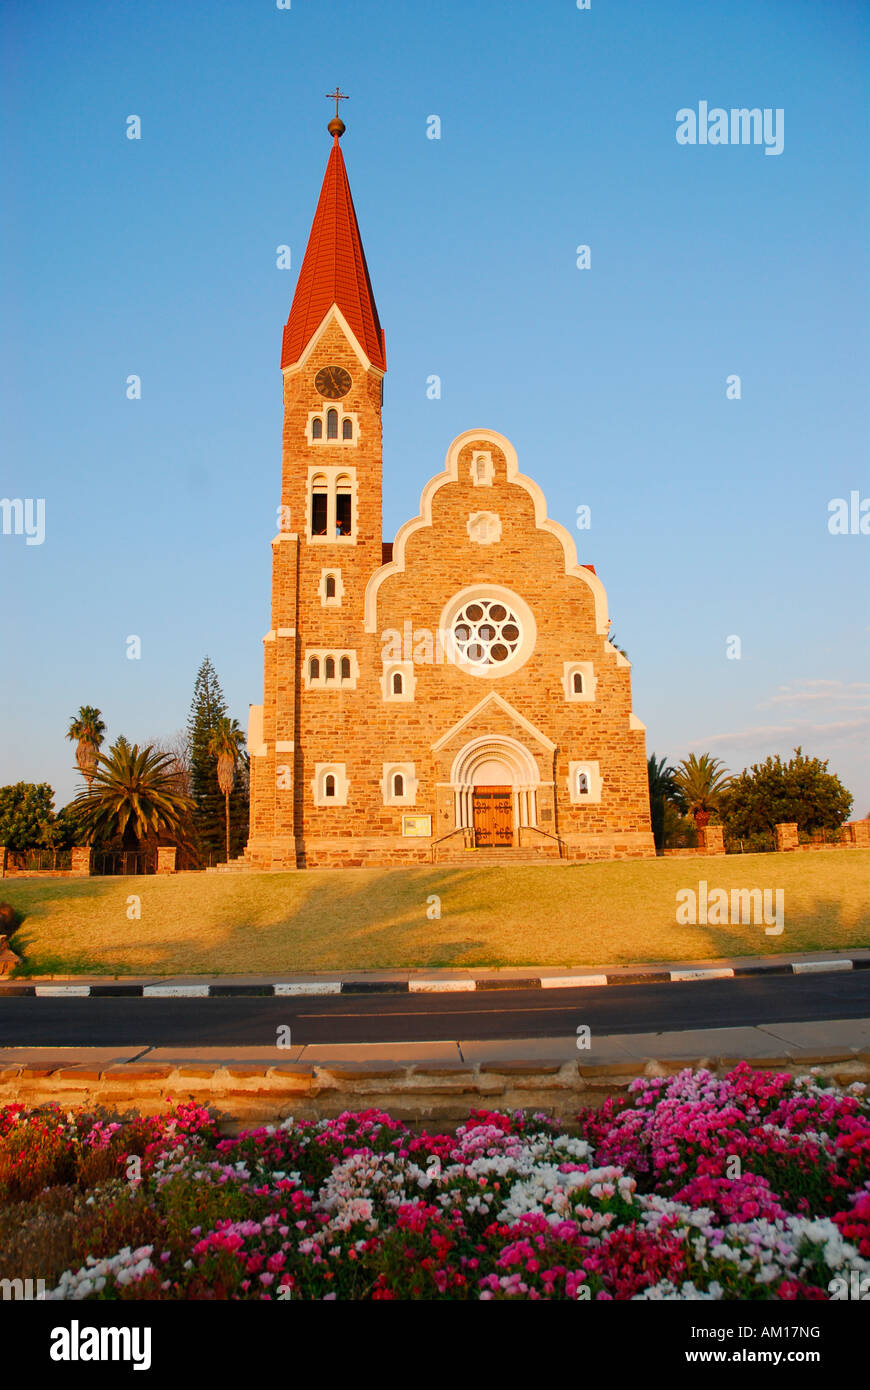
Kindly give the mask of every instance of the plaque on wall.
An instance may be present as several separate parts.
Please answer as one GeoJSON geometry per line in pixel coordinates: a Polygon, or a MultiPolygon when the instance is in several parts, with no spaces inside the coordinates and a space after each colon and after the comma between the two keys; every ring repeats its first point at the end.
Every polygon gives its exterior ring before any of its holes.
{"type": "Polygon", "coordinates": [[[431,836],[431,815],[402,815],[402,836],[417,836],[426,837],[431,836]]]}
{"type": "Polygon", "coordinates": [[[548,808],[543,808],[540,813],[540,819],[543,821],[551,821],[553,817],[552,814],[552,810],[548,808]]]}

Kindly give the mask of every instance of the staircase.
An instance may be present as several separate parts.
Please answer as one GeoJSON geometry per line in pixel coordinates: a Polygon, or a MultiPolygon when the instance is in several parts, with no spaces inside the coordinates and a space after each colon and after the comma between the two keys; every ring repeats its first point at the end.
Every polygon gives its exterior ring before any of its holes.
{"type": "Polygon", "coordinates": [[[205,872],[208,874],[245,873],[261,872],[255,866],[248,861],[244,853],[225,863],[221,863],[206,868],[205,872]]]}
{"type": "Polygon", "coordinates": [[[540,849],[532,847],[491,847],[467,849],[446,845],[435,849],[435,863],[463,864],[474,868],[496,865],[504,867],[520,864],[565,863],[560,857],[557,843],[540,849]]]}

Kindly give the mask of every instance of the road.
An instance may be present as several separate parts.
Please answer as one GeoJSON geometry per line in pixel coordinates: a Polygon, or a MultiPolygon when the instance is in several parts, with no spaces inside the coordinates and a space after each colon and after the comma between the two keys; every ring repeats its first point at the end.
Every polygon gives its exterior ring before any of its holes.
{"type": "Polygon", "coordinates": [[[148,1045],[154,1047],[256,1046],[273,1044],[277,1026],[291,1026],[294,1044],[481,1040],[569,1036],[583,1023],[597,1035],[652,1032],[870,1017],[870,971],[822,975],[758,977],[700,982],[551,990],[505,990],[455,994],[377,994],[315,997],[243,997],[192,999],[128,998],[0,998],[0,1047],[148,1045]]]}

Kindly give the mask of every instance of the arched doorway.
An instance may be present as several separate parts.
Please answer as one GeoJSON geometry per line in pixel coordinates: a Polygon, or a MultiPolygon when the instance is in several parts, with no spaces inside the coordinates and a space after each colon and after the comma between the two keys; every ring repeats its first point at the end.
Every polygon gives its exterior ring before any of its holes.
{"type": "Polygon", "coordinates": [[[454,793],[456,826],[472,832],[475,848],[506,848],[518,844],[520,827],[536,825],[537,788],[540,781],[537,765],[529,752],[515,740],[504,736],[476,738],[464,747],[454,760],[451,782],[454,793]]]}

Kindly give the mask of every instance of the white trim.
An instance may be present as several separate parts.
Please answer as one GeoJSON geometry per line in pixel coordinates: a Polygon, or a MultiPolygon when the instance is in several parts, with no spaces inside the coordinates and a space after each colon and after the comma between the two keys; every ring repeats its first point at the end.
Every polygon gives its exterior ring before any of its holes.
{"type": "Polygon", "coordinates": [[[322,409],[309,412],[304,433],[308,445],[313,448],[332,447],[357,448],[360,438],[358,411],[345,411],[341,400],[330,400],[324,397],[322,409]],[[332,409],[336,410],[338,422],[338,435],[334,438],[327,438],[327,412],[332,409]],[[345,420],[350,420],[352,424],[351,439],[343,438],[343,425],[345,420]],[[318,439],[313,436],[313,423],[316,418],[321,422],[322,434],[318,439]]]}
{"type": "Polygon", "coordinates": [[[324,567],[321,571],[318,593],[323,607],[341,607],[345,589],[340,566],[331,567],[324,567]],[[329,577],[335,578],[335,595],[329,598],[326,593],[326,584],[329,577]]]}
{"type": "Polygon", "coordinates": [[[513,673],[525,664],[533,653],[537,638],[537,628],[533,614],[526,601],[513,591],[497,584],[478,584],[464,587],[451,597],[442,610],[439,622],[439,631],[450,636],[450,640],[444,643],[446,653],[454,665],[462,672],[478,679],[494,680],[513,673]],[[476,664],[465,658],[459,650],[454,635],[454,627],[461,609],[473,601],[495,601],[512,611],[520,631],[519,643],[515,652],[505,661],[489,665],[476,664]]]}
{"type": "Polygon", "coordinates": [[[492,486],[495,472],[491,451],[472,451],[472,456],[469,473],[473,485],[477,487],[484,486],[492,486]],[[479,470],[479,466],[482,462],[483,466],[482,474],[479,470]]]}
{"type": "Polygon", "coordinates": [[[590,661],[564,662],[563,669],[563,686],[566,702],[590,703],[594,701],[597,685],[597,679],[594,673],[594,664],[590,661]],[[576,693],[573,688],[573,676],[579,673],[582,677],[582,693],[576,693]]]}
{"type": "Polygon", "coordinates": [[[415,806],[418,786],[414,763],[386,762],[382,764],[382,777],[379,784],[384,806],[395,806],[410,807],[415,806]],[[393,779],[394,775],[401,775],[404,779],[404,785],[405,789],[401,796],[396,796],[393,790],[393,779]]]}
{"type": "Polygon", "coordinates": [[[330,691],[356,689],[360,674],[356,651],[349,649],[331,649],[309,648],[304,653],[302,669],[304,690],[330,691]],[[327,679],[325,672],[325,663],[328,658],[335,661],[335,675],[327,679]],[[318,676],[312,680],[309,673],[311,659],[317,659],[320,663],[318,676]],[[342,659],[350,660],[350,677],[341,678],[340,672],[342,659]]]}
{"type": "Polygon", "coordinates": [[[506,713],[522,727],[529,735],[533,737],[550,753],[554,753],[557,745],[539,731],[532,723],[515,709],[498,692],[492,691],[486,695],[439,739],[432,746],[432,752],[439,752],[491,703],[506,713]]]}
{"type": "Polygon", "coordinates": [[[602,797],[602,781],[599,762],[595,760],[591,761],[570,761],[567,785],[570,802],[575,805],[592,804],[600,804],[602,797]],[[584,772],[587,776],[589,789],[587,793],[580,793],[578,789],[578,775],[584,772]]]}
{"type": "Polygon", "coordinates": [[[284,376],[293,376],[304,368],[329,324],[333,319],[348,339],[352,349],[365,370],[375,372],[380,379],[385,375],[384,369],[371,362],[338,306],[334,301],[309,339],[299,358],[282,369],[284,376]]]}
{"type": "Polygon", "coordinates": [[[343,464],[311,464],[308,468],[306,484],[306,542],[316,545],[331,544],[344,545],[356,545],[358,522],[358,483],[356,469],[353,465],[343,464]],[[350,482],[351,510],[351,535],[336,535],[337,499],[337,485],[339,477],[347,477],[350,482]],[[324,477],[326,482],[327,510],[326,535],[312,535],[312,504],[314,479],[324,477]]]}
{"type": "Polygon", "coordinates": [[[254,757],[267,756],[268,749],[263,737],[263,705],[249,704],[247,743],[250,755],[254,757]]]}
{"type": "Polygon", "coordinates": [[[291,752],[295,751],[295,741],[279,740],[275,744],[275,749],[276,753],[291,752]]]}
{"type": "Polygon", "coordinates": [[[414,701],[417,681],[413,661],[384,661],[380,681],[383,702],[409,703],[414,701]],[[392,687],[393,674],[401,673],[403,680],[403,687],[401,695],[394,693],[392,687]]]}
{"type": "Polygon", "coordinates": [[[496,544],[501,541],[502,531],[502,525],[500,517],[496,513],[488,511],[480,511],[469,514],[466,524],[466,530],[471,544],[486,545],[496,544]]]}
{"type": "Polygon", "coordinates": [[[629,715],[629,730],[646,732],[646,726],[632,711],[629,715]]]}
{"type": "Polygon", "coordinates": [[[407,541],[417,530],[433,525],[432,510],[433,500],[439,489],[452,482],[458,482],[458,457],[462,449],[473,441],[492,442],[505,456],[507,482],[520,486],[533,498],[536,528],[551,533],[560,543],[563,550],[566,574],[576,577],[593,592],[596,633],[606,635],[610,628],[606,591],[599,577],[578,563],[575,541],[565,526],[547,517],[546,499],[538,484],[519,472],[516,452],[509,440],[493,430],[475,429],[463,432],[453,440],[447,452],[444,471],[429,480],[423,489],[418,516],[402,525],[396,535],[392,560],[374,572],[367,583],[365,597],[365,632],[378,632],[378,596],[380,587],[388,577],[406,571],[405,556],[407,541]]]}
{"type": "Polygon", "coordinates": [[[315,806],[322,807],[346,806],[350,784],[346,775],[346,765],[342,763],[315,763],[315,776],[311,780],[313,799],[315,806]],[[331,774],[335,779],[335,796],[326,797],[324,789],[326,779],[331,774]]]}

